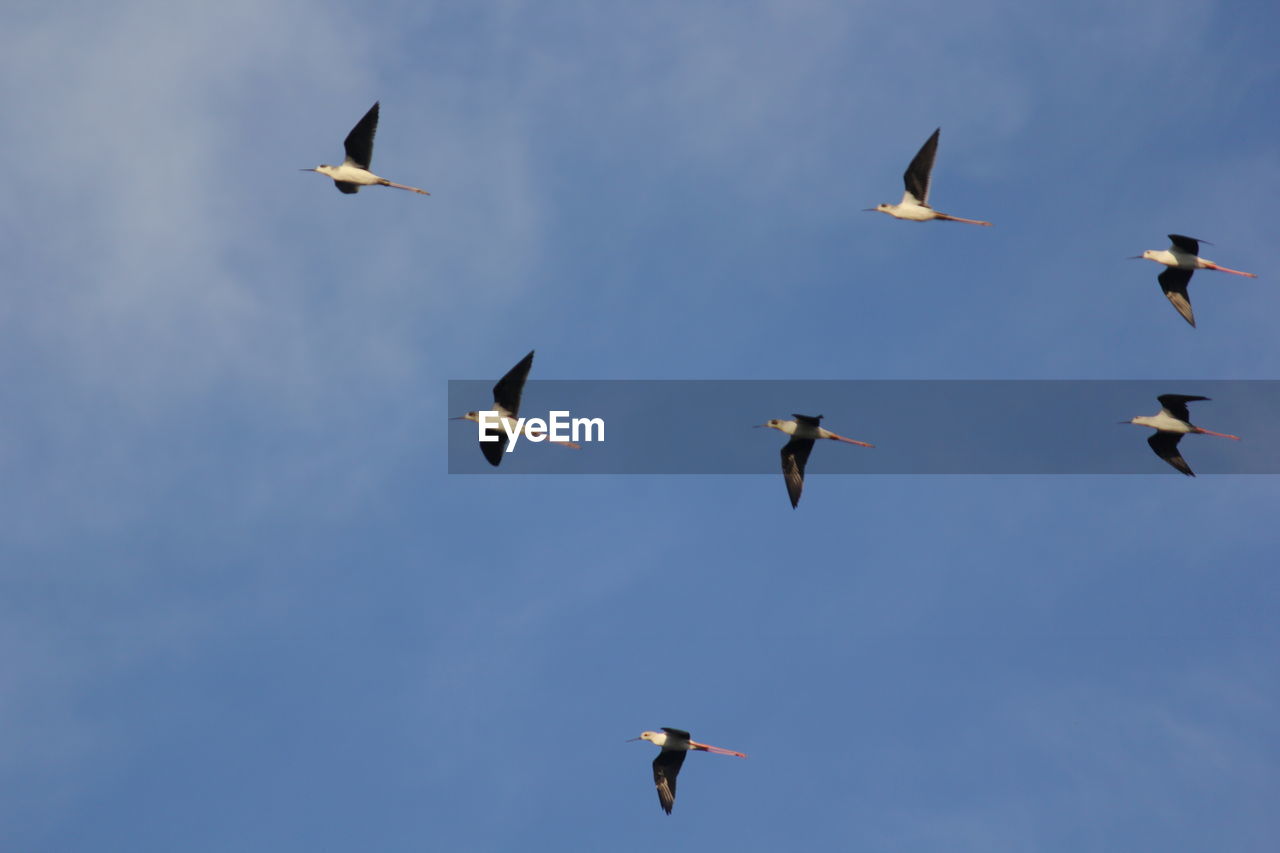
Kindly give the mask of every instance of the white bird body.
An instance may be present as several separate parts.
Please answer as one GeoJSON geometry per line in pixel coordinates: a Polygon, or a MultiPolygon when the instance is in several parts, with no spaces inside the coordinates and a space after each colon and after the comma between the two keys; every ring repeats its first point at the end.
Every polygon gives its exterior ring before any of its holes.
{"type": "Polygon", "coordinates": [[[678,738],[670,736],[665,732],[644,731],[638,739],[650,741],[655,745],[664,749],[687,751],[691,748],[691,741],[687,738],[678,738]]]}
{"type": "Polygon", "coordinates": [[[1152,428],[1159,431],[1186,434],[1199,431],[1199,429],[1193,426],[1188,422],[1175,417],[1165,410],[1153,416],[1138,416],[1131,419],[1129,423],[1152,428]]]}
{"type": "Polygon", "coordinates": [[[328,176],[335,180],[361,186],[382,185],[389,185],[390,182],[365,169],[358,166],[348,160],[339,166],[323,165],[317,166],[314,171],[328,176]]]}
{"type": "Polygon", "coordinates": [[[896,205],[882,204],[877,206],[876,211],[887,213],[895,218],[912,221],[928,221],[939,218],[939,213],[927,205],[921,204],[911,193],[907,192],[903,196],[902,201],[896,205]]]}
{"type": "Polygon", "coordinates": [[[789,436],[803,440],[831,439],[866,445],[861,442],[856,442],[838,435],[814,423],[775,419],[770,419],[764,426],[776,429],[789,436]]]}
{"type": "Polygon", "coordinates": [[[1216,263],[1192,253],[1183,251],[1173,245],[1169,250],[1145,250],[1141,258],[1153,261],[1168,267],[1186,270],[1206,269],[1227,272],[1248,277],[1257,277],[1256,274],[1248,273],[1222,267],[1216,263]]]}

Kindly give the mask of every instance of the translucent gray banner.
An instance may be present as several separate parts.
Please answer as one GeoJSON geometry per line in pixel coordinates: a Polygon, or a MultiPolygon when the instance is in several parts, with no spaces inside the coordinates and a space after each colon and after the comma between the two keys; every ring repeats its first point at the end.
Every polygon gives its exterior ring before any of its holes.
{"type": "MultiPolygon", "coordinates": [[[[450,422],[448,449],[450,474],[740,474],[776,473],[787,436],[773,429],[752,429],[770,419],[790,419],[793,414],[824,415],[823,428],[876,446],[868,449],[833,441],[818,442],[809,461],[808,474],[1178,474],[1146,444],[1154,429],[1117,422],[1159,412],[1161,394],[1199,395],[1212,400],[1190,403],[1190,421],[1197,426],[1242,437],[1237,441],[1204,435],[1186,435],[1177,448],[1196,474],[1280,474],[1280,448],[1275,440],[1280,422],[1280,380],[955,381],[939,380],[628,380],[600,381],[529,380],[525,388],[519,416],[546,420],[553,410],[568,418],[602,420],[604,441],[579,439],[580,450],[519,437],[495,469],[486,459],[478,444],[478,425],[470,421],[450,422]]],[[[453,380],[447,384],[450,416],[492,407],[494,381],[453,380]]]]}

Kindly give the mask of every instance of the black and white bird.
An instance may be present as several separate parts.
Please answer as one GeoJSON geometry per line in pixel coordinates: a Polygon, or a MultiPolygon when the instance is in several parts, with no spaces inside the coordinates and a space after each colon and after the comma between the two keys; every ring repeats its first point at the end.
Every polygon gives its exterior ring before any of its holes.
{"type": "Polygon", "coordinates": [[[675,800],[676,788],[676,780],[688,751],[694,750],[746,758],[744,753],[699,743],[692,740],[688,731],[667,727],[663,727],[661,732],[647,731],[629,741],[646,740],[660,747],[661,751],[652,763],[654,780],[661,807],[667,814],[671,814],[675,800]]]}
{"type": "MultiPolygon", "coordinates": [[[[495,467],[500,465],[509,441],[509,435],[521,435],[540,438],[544,433],[519,424],[518,417],[522,394],[534,357],[533,349],[525,357],[505,374],[493,387],[494,404],[492,409],[486,411],[497,413],[490,421],[495,424],[486,430],[485,436],[497,436],[497,441],[480,441],[479,445],[486,459],[495,467]]],[[[450,420],[463,420],[481,423],[481,411],[472,411],[450,420]]],[[[552,441],[557,444],[580,450],[580,444],[564,441],[552,441]]]]}
{"type": "Polygon", "coordinates": [[[928,203],[932,171],[934,166],[940,132],[939,127],[924,144],[909,165],[903,176],[905,189],[901,202],[897,204],[883,203],[866,210],[870,212],[883,212],[895,218],[920,222],[938,219],[991,227],[990,222],[958,217],[942,213],[933,209],[928,203]]]}
{"type": "Polygon", "coordinates": [[[340,166],[323,165],[303,170],[320,173],[332,178],[338,190],[345,194],[356,194],[362,186],[382,185],[411,191],[425,195],[431,195],[426,190],[392,182],[369,171],[379,116],[380,103],[376,102],[344,139],[345,159],[340,166]]]}
{"type": "Polygon", "coordinates": [[[1169,267],[1158,275],[1158,281],[1164,293],[1178,312],[1193,328],[1196,324],[1187,289],[1194,271],[1198,269],[1215,270],[1247,277],[1256,278],[1256,274],[1226,268],[1198,256],[1199,246],[1202,241],[1182,235],[1170,234],[1171,246],[1166,250],[1146,250],[1141,256],[1134,256],[1130,259],[1147,259],[1169,267]]]}
{"type": "Polygon", "coordinates": [[[820,422],[824,416],[807,416],[793,413],[794,420],[772,419],[756,427],[777,429],[792,438],[781,450],[781,463],[788,492],[793,509],[797,507],[803,488],[805,467],[815,441],[820,438],[840,441],[864,447],[874,447],[873,444],[848,438],[822,428],[820,422]]]}
{"type": "Polygon", "coordinates": [[[1157,456],[1182,473],[1188,476],[1196,476],[1178,450],[1178,444],[1183,436],[1190,433],[1211,435],[1240,441],[1238,436],[1207,430],[1190,424],[1188,402],[1209,401],[1208,397],[1191,395],[1165,394],[1157,397],[1163,409],[1154,416],[1138,416],[1119,423],[1150,427],[1158,431],[1148,438],[1148,443],[1157,456]]]}

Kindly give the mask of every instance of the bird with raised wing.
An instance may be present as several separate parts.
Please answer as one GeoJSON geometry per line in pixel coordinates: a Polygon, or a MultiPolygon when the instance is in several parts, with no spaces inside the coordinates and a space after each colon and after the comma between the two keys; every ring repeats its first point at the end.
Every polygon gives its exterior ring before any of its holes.
{"type": "Polygon", "coordinates": [[[667,814],[671,814],[675,800],[677,776],[689,751],[700,751],[746,758],[744,753],[704,744],[693,741],[688,731],[663,726],[662,732],[646,731],[629,741],[648,740],[662,749],[653,762],[653,775],[661,807],[667,814]]]}
{"type": "Polygon", "coordinates": [[[382,185],[401,189],[425,195],[431,195],[426,190],[393,182],[370,172],[370,166],[375,136],[379,118],[380,102],[376,102],[344,139],[345,159],[340,166],[322,165],[301,171],[312,171],[332,177],[338,190],[345,194],[356,194],[362,186],[382,185]]]}
{"type": "Polygon", "coordinates": [[[1193,273],[1198,269],[1209,269],[1256,279],[1257,274],[1226,268],[1198,256],[1199,246],[1204,241],[1178,234],[1170,234],[1171,246],[1166,250],[1146,250],[1143,254],[1130,259],[1148,259],[1168,267],[1158,275],[1158,281],[1164,293],[1177,311],[1194,328],[1196,324],[1187,289],[1193,273]]]}
{"type": "Polygon", "coordinates": [[[1190,424],[1188,402],[1207,401],[1211,398],[1192,395],[1165,394],[1157,397],[1163,409],[1154,416],[1138,416],[1119,423],[1150,427],[1158,431],[1148,438],[1148,443],[1157,456],[1185,475],[1195,477],[1194,473],[1181,454],[1177,446],[1183,436],[1190,433],[1210,435],[1240,441],[1238,436],[1207,430],[1190,424]]]}
{"type": "MultiPolygon", "coordinates": [[[[485,432],[486,437],[495,436],[496,440],[480,441],[479,445],[486,459],[495,467],[501,463],[511,435],[522,435],[539,440],[545,433],[520,424],[518,414],[523,390],[535,355],[532,349],[525,357],[505,374],[493,387],[494,404],[492,409],[486,411],[495,414],[485,432]]],[[[481,411],[472,411],[449,420],[462,420],[481,423],[481,411]]],[[[573,449],[580,449],[580,445],[566,441],[551,441],[573,449]]]]}
{"type": "Polygon", "coordinates": [[[897,204],[881,203],[874,208],[864,209],[868,212],[882,212],[898,219],[920,222],[934,220],[953,221],[984,226],[992,226],[990,222],[958,217],[936,211],[927,203],[940,133],[939,127],[924,144],[912,160],[903,176],[905,191],[901,201],[897,204]]]}
{"type": "Polygon", "coordinates": [[[821,427],[820,422],[824,416],[807,416],[793,413],[794,420],[772,419],[756,427],[777,429],[792,438],[781,450],[781,462],[788,493],[793,509],[797,507],[803,488],[805,467],[816,439],[830,439],[870,448],[873,444],[844,437],[821,427]]]}

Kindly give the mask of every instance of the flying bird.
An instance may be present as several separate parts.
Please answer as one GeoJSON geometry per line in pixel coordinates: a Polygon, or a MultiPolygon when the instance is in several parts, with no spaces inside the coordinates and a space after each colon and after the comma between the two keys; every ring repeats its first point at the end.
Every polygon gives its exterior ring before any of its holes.
{"type": "Polygon", "coordinates": [[[301,171],[314,171],[328,176],[333,179],[338,190],[345,194],[356,194],[361,186],[382,185],[429,195],[426,190],[392,182],[369,171],[379,116],[380,102],[376,102],[344,139],[345,159],[340,166],[322,165],[301,171]]]}
{"type": "MultiPolygon", "coordinates": [[[[493,387],[494,405],[490,411],[497,412],[498,424],[486,430],[486,435],[498,436],[496,441],[483,441],[478,443],[486,459],[495,467],[501,464],[509,439],[508,435],[522,434],[531,437],[538,437],[546,433],[521,426],[517,420],[523,389],[532,365],[534,354],[532,349],[525,357],[505,374],[493,387]]],[[[462,416],[450,419],[480,422],[480,411],[471,411],[462,416]]],[[[580,445],[572,442],[553,442],[575,449],[580,449],[580,445]]]]}
{"type": "Polygon", "coordinates": [[[990,222],[952,216],[934,210],[928,203],[931,175],[936,157],[940,128],[938,128],[923,145],[911,162],[903,176],[905,189],[901,202],[895,205],[883,203],[865,210],[883,212],[895,218],[921,222],[937,219],[960,222],[984,226],[992,226],[990,222]]]}
{"type": "Polygon", "coordinates": [[[840,436],[821,427],[820,422],[824,416],[807,416],[793,413],[794,420],[772,419],[757,427],[777,429],[793,438],[781,449],[782,470],[793,509],[797,507],[803,489],[804,473],[808,457],[817,439],[827,439],[836,440],[864,447],[875,447],[871,444],[840,436]]]}
{"type": "Polygon", "coordinates": [[[1178,234],[1170,234],[1171,246],[1166,250],[1147,250],[1141,255],[1130,258],[1151,260],[1169,267],[1158,275],[1158,281],[1164,293],[1178,312],[1193,328],[1196,324],[1187,289],[1194,271],[1198,269],[1209,269],[1254,278],[1256,274],[1226,268],[1198,256],[1199,244],[1204,241],[1178,234]]]}
{"type": "Polygon", "coordinates": [[[1176,447],[1184,434],[1192,433],[1212,435],[1240,441],[1238,436],[1215,432],[1192,425],[1189,420],[1188,402],[1209,401],[1208,397],[1191,395],[1165,394],[1157,397],[1163,408],[1154,416],[1139,416],[1120,422],[1150,427],[1158,431],[1148,438],[1148,443],[1157,456],[1185,475],[1195,477],[1194,473],[1176,447]]]}
{"type": "Polygon", "coordinates": [[[660,747],[661,751],[652,763],[654,779],[661,807],[667,814],[671,814],[675,798],[677,777],[688,751],[694,750],[746,758],[743,753],[691,741],[690,732],[664,726],[661,732],[646,731],[628,741],[647,740],[660,747]]]}

